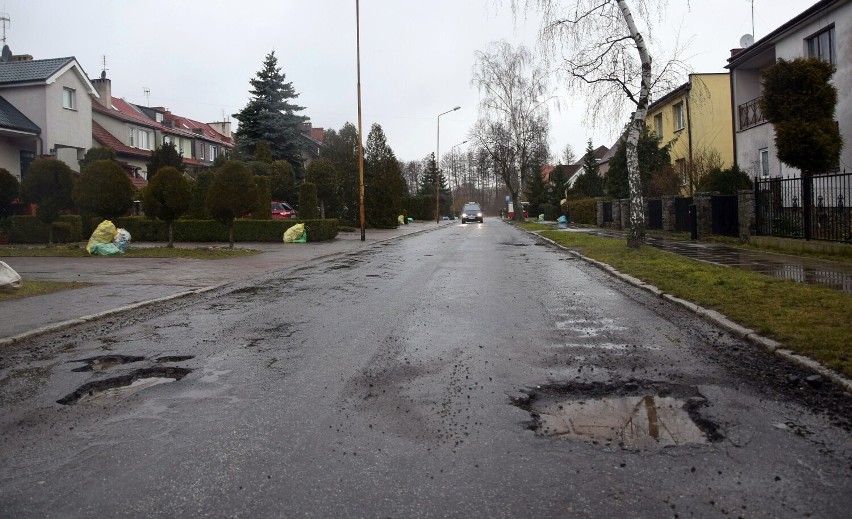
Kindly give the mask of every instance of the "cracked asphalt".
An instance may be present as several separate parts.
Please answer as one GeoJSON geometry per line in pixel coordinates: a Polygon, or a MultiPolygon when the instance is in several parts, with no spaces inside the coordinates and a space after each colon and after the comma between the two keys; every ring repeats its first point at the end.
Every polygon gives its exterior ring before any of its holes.
{"type": "MultiPolygon", "coordinates": [[[[852,397],[825,381],[806,381],[812,374],[742,340],[659,297],[625,283],[494,218],[482,224],[447,224],[434,230],[263,272],[208,291],[24,340],[0,349],[0,517],[292,517],[683,517],[845,517],[852,506],[852,397]],[[672,422],[654,405],[680,396],[694,425],[706,434],[706,443],[681,440],[655,450],[592,437],[543,434],[535,426],[544,409],[535,402],[585,402],[587,406],[615,397],[640,399],[642,413],[629,406],[626,420],[600,410],[602,428],[623,430],[643,422],[651,435],[672,422]]],[[[582,429],[569,415],[562,423],[576,432],[582,429]]]]}

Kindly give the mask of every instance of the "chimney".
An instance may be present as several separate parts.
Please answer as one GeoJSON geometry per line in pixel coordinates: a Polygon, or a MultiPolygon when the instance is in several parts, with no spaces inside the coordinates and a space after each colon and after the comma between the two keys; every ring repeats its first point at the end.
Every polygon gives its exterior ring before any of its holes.
{"type": "Polygon", "coordinates": [[[735,48],[730,50],[730,58],[733,58],[745,49],[742,48],[735,48]]]}
{"type": "Polygon", "coordinates": [[[102,72],[100,77],[91,81],[93,85],[96,89],[100,97],[98,100],[105,108],[110,109],[112,108],[111,97],[111,81],[106,77],[106,73],[102,72]]]}
{"type": "Polygon", "coordinates": [[[219,121],[217,122],[206,123],[211,127],[217,132],[225,137],[230,139],[232,137],[231,132],[231,121],[219,121]]]}

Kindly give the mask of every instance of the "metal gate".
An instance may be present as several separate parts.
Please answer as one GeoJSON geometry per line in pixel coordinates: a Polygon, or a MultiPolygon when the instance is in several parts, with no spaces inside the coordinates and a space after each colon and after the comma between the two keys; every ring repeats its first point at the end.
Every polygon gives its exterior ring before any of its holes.
{"type": "Polygon", "coordinates": [[[648,202],[648,229],[663,229],[662,206],[662,199],[650,199],[648,202]]]}
{"type": "Polygon", "coordinates": [[[613,203],[610,201],[606,201],[602,203],[603,213],[603,223],[612,223],[613,220],[612,215],[612,207],[613,203]]]}
{"type": "Polygon", "coordinates": [[[712,195],[711,200],[712,224],[712,233],[718,235],[735,237],[739,235],[738,216],[738,197],[735,195],[712,195]]]}
{"type": "Polygon", "coordinates": [[[675,231],[682,232],[690,232],[691,228],[689,214],[689,208],[693,201],[693,197],[676,197],[674,201],[675,203],[675,231]]]}

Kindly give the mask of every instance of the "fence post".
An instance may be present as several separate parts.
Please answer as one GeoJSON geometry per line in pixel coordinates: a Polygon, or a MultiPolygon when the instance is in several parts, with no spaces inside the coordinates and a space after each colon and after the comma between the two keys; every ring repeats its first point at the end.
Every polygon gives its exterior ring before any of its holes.
{"type": "Polygon", "coordinates": [[[757,204],[757,198],[754,191],[750,190],[742,190],[738,192],[738,232],[741,243],[749,243],[751,234],[754,233],[757,204]]]}
{"type": "Polygon", "coordinates": [[[812,237],[813,200],[813,180],[811,176],[803,173],[801,177],[803,198],[803,216],[804,236],[805,240],[810,240],[812,237]]]}

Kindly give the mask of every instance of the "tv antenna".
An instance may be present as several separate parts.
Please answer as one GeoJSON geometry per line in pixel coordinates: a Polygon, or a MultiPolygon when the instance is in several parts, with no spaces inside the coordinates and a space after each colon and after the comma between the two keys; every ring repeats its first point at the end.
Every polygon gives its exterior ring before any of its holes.
{"type": "Polygon", "coordinates": [[[150,89],[146,87],[143,87],[143,94],[145,95],[146,99],[146,106],[149,107],[150,107],[150,89]]]}
{"type": "Polygon", "coordinates": [[[106,73],[108,69],[106,65],[106,55],[102,55],[102,66],[101,79],[106,79],[106,73]]]}
{"type": "Polygon", "coordinates": [[[8,13],[0,13],[0,22],[2,22],[2,41],[5,46],[6,40],[6,33],[7,23],[10,27],[10,22],[11,20],[8,13]]]}

